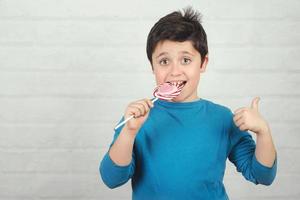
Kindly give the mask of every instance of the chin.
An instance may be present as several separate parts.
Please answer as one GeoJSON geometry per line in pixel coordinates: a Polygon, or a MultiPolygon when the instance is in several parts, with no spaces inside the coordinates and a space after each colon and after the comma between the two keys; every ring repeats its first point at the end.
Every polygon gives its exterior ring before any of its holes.
{"type": "Polygon", "coordinates": [[[196,95],[196,97],[184,96],[183,97],[179,96],[173,99],[174,102],[191,102],[195,101],[199,99],[196,95]]]}
{"type": "Polygon", "coordinates": [[[173,102],[185,102],[186,101],[186,97],[183,97],[179,96],[171,100],[173,102]]]}

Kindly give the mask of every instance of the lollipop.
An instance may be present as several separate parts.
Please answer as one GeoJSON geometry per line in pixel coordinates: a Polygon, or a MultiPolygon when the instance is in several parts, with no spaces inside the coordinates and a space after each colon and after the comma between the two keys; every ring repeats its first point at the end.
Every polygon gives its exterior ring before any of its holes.
{"type": "MultiPolygon", "coordinates": [[[[156,98],[152,100],[153,104],[156,100],[160,99],[165,100],[170,100],[178,96],[180,93],[186,82],[184,81],[180,83],[176,83],[166,82],[157,86],[154,90],[153,94],[156,98]]],[[[134,117],[133,115],[129,117],[115,127],[115,131],[117,129],[128,121],[134,117]]]]}
{"type": "Polygon", "coordinates": [[[153,94],[156,98],[153,101],[153,102],[157,100],[157,99],[170,100],[174,98],[179,95],[182,89],[185,84],[184,82],[180,83],[175,83],[167,82],[162,84],[161,84],[155,88],[153,94]]]}

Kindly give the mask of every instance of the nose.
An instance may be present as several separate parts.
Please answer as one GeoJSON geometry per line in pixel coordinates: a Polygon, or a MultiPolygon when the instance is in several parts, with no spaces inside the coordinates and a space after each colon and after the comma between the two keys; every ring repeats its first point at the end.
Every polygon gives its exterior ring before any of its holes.
{"type": "Polygon", "coordinates": [[[182,74],[182,73],[179,66],[177,64],[173,64],[171,68],[171,73],[170,71],[171,76],[177,76],[182,74]]]}

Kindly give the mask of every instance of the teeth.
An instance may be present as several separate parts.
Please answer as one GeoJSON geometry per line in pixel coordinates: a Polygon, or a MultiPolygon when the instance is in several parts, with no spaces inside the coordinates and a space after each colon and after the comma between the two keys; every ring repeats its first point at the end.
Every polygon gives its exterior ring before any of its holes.
{"type": "Polygon", "coordinates": [[[176,82],[172,82],[170,83],[176,84],[180,84],[184,81],[180,81],[176,82]]]}
{"type": "Polygon", "coordinates": [[[185,83],[187,82],[185,81],[181,81],[175,82],[177,81],[173,81],[170,83],[176,86],[179,86],[184,84],[185,83]]]}

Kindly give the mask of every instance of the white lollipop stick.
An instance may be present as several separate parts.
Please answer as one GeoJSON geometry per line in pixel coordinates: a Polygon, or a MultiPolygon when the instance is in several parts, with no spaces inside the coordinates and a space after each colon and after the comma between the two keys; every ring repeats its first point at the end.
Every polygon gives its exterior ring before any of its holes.
{"type": "MultiPolygon", "coordinates": [[[[159,99],[167,100],[171,100],[180,94],[181,91],[184,86],[184,84],[177,85],[177,84],[175,85],[169,82],[168,82],[161,84],[155,88],[153,94],[156,98],[152,100],[152,103],[159,99]]],[[[115,127],[114,130],[118,129],[121,126],[134,117],[134,115],[133,115],[129,117],[115,127]]]]}
{"type": "MultiPolygon", "coordinates": [[[[134,117],[134,115],[133,115],[129,117],[115,127],[114,130],[116,130],[121,126],[134,117]]],[[[153,103],[157,100],[158,100],[157,96],[156,98],[152,100],[152,104],[153,103]]]]}

